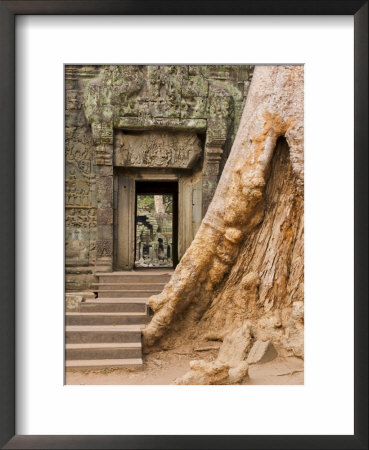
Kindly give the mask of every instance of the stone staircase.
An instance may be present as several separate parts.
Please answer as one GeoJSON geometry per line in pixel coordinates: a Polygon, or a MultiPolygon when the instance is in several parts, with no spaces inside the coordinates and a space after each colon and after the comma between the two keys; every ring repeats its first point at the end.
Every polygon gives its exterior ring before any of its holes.
{"type": "Polygon", "coordinates": [[[79,311],[66,313],[66,370],[79,369],[126,368],[138,369],[142,368],[142,353],[141,330],[149,320],[148,307],[147,303],[150,296],[161,292],[170,278],[172,271],[156,270],[119,272],[97,274],[99,280],[96,284],[97,299],[88,299],[79,305],[79,311]]]}

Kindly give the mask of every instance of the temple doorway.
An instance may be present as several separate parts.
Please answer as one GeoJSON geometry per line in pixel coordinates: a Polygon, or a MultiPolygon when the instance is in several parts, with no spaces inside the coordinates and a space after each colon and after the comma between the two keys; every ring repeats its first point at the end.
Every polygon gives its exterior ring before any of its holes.
{"type": "Polygon", "coordinates": [[[191,173],[182,172],[116,168],[115,173],[115,196],[113,224],[114,236],[114,271],[122,271],[146,268],[175,268],[194,238],[202,218],[202,178],[191,173]]]}
{"type": "Polygon", "coordinates": [[[176,266],[178,262],[178,182],[162,181],[135,181],[135,247],[134,268],[172,268],[176,266]]]}

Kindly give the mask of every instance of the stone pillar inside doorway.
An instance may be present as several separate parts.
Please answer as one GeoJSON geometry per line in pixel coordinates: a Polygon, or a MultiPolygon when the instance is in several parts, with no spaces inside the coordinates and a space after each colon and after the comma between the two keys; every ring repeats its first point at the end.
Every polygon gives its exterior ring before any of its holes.
{"type": "Polygon", "coordinates": [[[97,215],[97,232],[95,272],[111,272],[113,269],[113,129],[112,124],[104,124],[92,124],[92,129],[95,148],[96,193],[97,215]]]}

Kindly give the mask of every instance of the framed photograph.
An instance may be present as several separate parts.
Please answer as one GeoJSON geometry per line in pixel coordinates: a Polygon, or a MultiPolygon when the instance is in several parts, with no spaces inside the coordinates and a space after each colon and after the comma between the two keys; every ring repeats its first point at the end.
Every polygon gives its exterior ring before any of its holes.
{"type": "Polygon", "coordinates": [[[365,1],[319,2],[243,2],[168,5],[164,2],[131,5],[124,1],[0,1],[1,64],[0,68],[2,176],[2,271],[4,294],[1,304],[1,446],[14,448],[367,448],[367,230],[368,6],[365,1]]]}

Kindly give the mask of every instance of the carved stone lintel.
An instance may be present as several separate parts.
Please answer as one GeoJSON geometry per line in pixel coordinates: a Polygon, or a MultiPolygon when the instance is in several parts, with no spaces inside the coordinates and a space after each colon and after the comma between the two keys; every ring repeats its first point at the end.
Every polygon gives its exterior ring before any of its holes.
{"type": "Polygon", "coordinates": [[[135,134],[128,134],[121,131],[117,131],[115,136],[114,153],[114,165],[126,167],[147,167],[170,168],[178,168],[187,169],[193,167],[200,155],[202,151],[200,139],[195,132],[179,132],[175,133],[164,131],[152,131],[135,134]]]}

